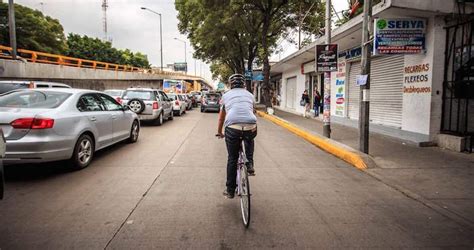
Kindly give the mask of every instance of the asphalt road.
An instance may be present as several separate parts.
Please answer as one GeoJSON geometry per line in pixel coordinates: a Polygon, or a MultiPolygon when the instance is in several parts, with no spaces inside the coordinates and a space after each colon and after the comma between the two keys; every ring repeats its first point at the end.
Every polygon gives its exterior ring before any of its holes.
{"type": "Polygon", "coordinates": [[[7,166],[6,171],[7,184],[5,200],[0,201],[0,249],[56,249],[69,248],[92,249],[115,248],[192,248],[196,249],[265,248],[433,248],[459,248],[472,249],[474,245],[474,231],[449,219],[366,174],[333,157],[271,123],[260,119],[255,154],[257,176],[251,178],[252,204],[252,220],[249,230],[242,227],[238,199],[224,200],[226,152],[224,141],[214,138],[217,115],[193,111],[159,127],[143,126],[138,144],[120,144],[99,152],[91,166],[81,171],[69,172],[60,163],[22,166],[7,166]]]}

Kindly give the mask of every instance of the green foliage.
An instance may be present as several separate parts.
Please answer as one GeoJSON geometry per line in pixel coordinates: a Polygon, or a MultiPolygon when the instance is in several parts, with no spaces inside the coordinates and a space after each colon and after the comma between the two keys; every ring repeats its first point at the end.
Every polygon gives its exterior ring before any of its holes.
{"type": "MultiPolygon", "coordinates": [[[[17,48],[44,52],[48,53],[65,55],[83,59],[107,62],[145,68],[149,68],[150,66],[147,56],[139,52],[134,53],[129,50],[120,50],[113,48],[111,42],[104,42],[97,38],[93,38],[86,36],[82,36],[75,34],[69,34],[67,40],[64,34],[64,30],[59,21],[48,16],[44,16],[41,12],[15,3],[16,36],[17,34],[17,48]]],[[[9,37],[8,16],[8,4],[0,2],[0,44],[5,45],[10,45],[9,37]]]]}
{"type": "Polygon", "coordinates": [[[86,36],[81,36],[77,34],[70,33],[68,36],[67,42],[69,49],[66,54],[67,56],[91,60],[113,63],[127,65],[144,68],[149,68],[150,66],[146,55],[139,52],[133,53],[129,49],[121,50],[114,48],[110,42],[105,42],[99,39],[86,36]]]}
{"type": "MultiPolygon", "coordinates": [[[[66,41],[63,28],[59,21],[48,16],[44,16],[41,12],[15,3],[16,34],[17,36],[17,47],[20,48],[58,54],[64,53],[67,49],[66,41]]],[[[8,8],[8,3],[0,3],[0,44],[9,45],[8,8]]]]}

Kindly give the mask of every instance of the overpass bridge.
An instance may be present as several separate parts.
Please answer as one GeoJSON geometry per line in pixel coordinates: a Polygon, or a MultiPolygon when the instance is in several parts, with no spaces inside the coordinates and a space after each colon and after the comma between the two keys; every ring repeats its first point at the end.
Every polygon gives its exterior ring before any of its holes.
{"type": "Polygon", "coordinates": [[[11,51],[11,47],[0,46],[0,79],[5,80],[24,80],[51,81],[64,83],[76,88],[82,88],[100,90],[116,88],[123,89],[130,87],[145,87],[162,88],[164,79],[180,80],[186,81],[188,89],[199,90],[202,88],[214,88],[204,78],[179,72],[172,72],[139,68],[135,67],[69,57],[35,51],[18,49],[19,60],[12,60],[11,51]]]}

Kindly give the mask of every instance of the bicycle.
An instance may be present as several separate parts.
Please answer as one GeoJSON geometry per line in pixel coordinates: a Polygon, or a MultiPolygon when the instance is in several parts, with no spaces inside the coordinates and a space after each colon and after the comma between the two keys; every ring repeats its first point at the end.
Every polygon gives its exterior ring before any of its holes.
{"type": "MultiPolygon", "coordinates": [[[[245,147],[243,138],[241,138],[241,146],[239,152],[239,158],[237,164],[237,184],[236,195],[240,197],[240,202],[242,217],[243,224],[247,229],[250,225],[251,205],[251,199],[249,179],[249,175],[247,169],[247,164],[248,160],[245,154],[245,147]]],[[[218,137],[220,135],[215,135],[218,137]]]]}

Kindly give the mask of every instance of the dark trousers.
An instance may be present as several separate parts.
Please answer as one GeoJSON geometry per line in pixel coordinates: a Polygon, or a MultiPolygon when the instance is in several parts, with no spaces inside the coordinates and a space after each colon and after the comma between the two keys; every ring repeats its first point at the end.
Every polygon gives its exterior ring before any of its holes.
{"type": "Polygon", "coordinates": [[[226,184],[228,191],[234,191],[236,187],[237,169],[237,164],[239,156],[239,152],[241,145],[242,138],[244,140],[245,148],[245,152],[247,159],[249,163],[253,164],[254,143],[254,139],[257,134],[257,130],[245,131],[235,129],[227,127],[225,129],[225,139],[228,153],[227,172],[227,180],[226,184]]]}

